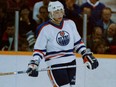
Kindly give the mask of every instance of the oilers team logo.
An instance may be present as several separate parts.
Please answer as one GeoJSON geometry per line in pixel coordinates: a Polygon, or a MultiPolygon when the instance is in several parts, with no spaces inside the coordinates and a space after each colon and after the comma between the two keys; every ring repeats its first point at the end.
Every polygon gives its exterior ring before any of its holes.
{"type": "Polygon", "coordinates": [[[70,40],[70,36],[68,32],[64,31],[60,31],[57,35],[56,40],[59,45],[64,46],[68,45],[68,44],[70,40]]]}

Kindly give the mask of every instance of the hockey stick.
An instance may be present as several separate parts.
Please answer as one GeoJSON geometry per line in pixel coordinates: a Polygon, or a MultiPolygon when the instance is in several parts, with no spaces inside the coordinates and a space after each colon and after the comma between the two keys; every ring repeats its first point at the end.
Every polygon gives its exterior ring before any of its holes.
{"type": "MultiPolygon", "coordinates": [[[[77,65],[79,66],[75,65],[67,66],[59,67],[49,68],[51,67],[39,69],[38,72],[46,71],[50,70],[54,70],[61,69],[69,68],[82,67],[86,66],[86,64],[82,65],[77,65]]],[[[0,76],[10,75],[23,74],[27,73],[27,71],[16,71],[14,72],[0,72],[0,76]]]]}

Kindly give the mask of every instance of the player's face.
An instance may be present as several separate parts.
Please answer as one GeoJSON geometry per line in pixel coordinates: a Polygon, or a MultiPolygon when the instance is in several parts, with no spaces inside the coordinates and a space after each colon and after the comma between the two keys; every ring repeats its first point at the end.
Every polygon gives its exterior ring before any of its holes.
{"type": "Polygon", "coordinates": [[[63,10],[56,10],[58,11],[54,11],[52,15],[53,15],[54,20],[59,23],[61,22],[63,18],[64,12],[63,10]]]}

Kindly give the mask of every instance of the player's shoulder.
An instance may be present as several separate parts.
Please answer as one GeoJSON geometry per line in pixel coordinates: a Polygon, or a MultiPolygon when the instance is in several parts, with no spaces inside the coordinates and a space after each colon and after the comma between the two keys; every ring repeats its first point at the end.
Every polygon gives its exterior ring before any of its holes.
{"type": "Polygon", "coordinates": [[[45,21],[47,22],[44,22],[38,26],[37,25],[36,34],[38,34],[41,30],[45,30],[43,29],[47,28],[48,24],[49,26],[49,21],[45,21]]]}
{"type": "Polygon", "coordinates": [[[70,23],[74,23],[74,21],[70,19],[64,18],[64,22],[70,23]]]}
{"type": "Polygon", "coordinates": [[[47,22],[44,22],[37,27],[40,28],[40,29],[45,27],[49,25],[49,21],[45,21],[47,22]]]}

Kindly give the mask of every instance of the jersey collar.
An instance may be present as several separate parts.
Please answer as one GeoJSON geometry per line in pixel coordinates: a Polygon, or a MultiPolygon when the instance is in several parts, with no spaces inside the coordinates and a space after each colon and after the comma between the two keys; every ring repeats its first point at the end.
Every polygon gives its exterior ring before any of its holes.
{"type": "Polygon", "coordinates": [[[51,20],[49,20],[49,23],[53,26],[59,29],[62,29],[64,23],[64,19],[63,19],[60,24],[61,25],[54,24],[56,23],[51,22],[51,20]]]}

